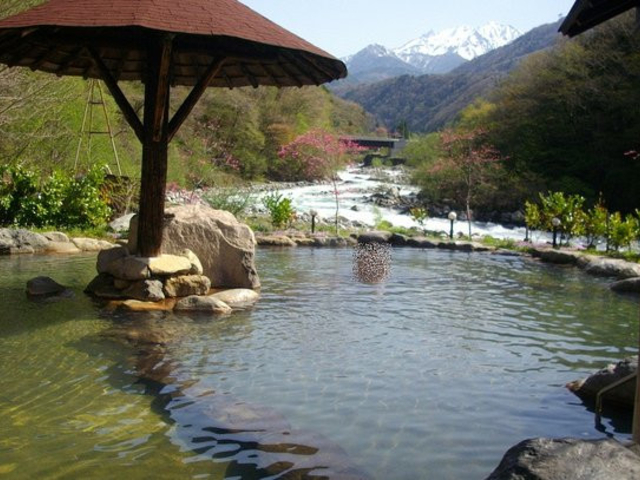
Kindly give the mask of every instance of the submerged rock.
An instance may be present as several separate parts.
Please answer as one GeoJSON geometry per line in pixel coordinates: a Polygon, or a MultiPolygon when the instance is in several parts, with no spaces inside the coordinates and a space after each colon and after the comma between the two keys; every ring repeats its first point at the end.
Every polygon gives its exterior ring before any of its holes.
{"type": "Polygon", "coordinates": [[[486,480],[637,480],[640,476],[640,457],[616,441],[608,439],[602,440],[554,439],[538,438],[524,441],[508,450],[498,467],[486,480]]]}
{"type": "MultiPolygon", "coordinates": [[[[578,380],[568,383],[566,387],[581,398],[592,402],[596,402],[596,397],[599,391],[608,386],[638,371],[638,361],[637,356],[629,358],[625,359],[615,364],[610,364],[606,367],[585,379],[578,380]]],[[[624,408],[633,409],[636,389],[636,379],[625,383],[607,392],[603,400],[608,404],[612,403],[624,408]]]]}
{"type": "Polygon", "coordinates": [[[72,297],[73,293],[70,289],[58,283],[49,277],[41,276],[29,280],[26,287],[27,295],[31,297],[48,297],[52,296],[65,297],[72,297]]]}
{"type": "Polygon", "coordinates": [[[180,312],[204,312],[216,314],[227,314],[232,312],[232,308],[224,302],[216,298],[208,296],[189,296],[177,302],[174,308],[175,311],[180,312]]]}
{"type": "Polygon", "coordinates": [[[640,277],[636,277],[617,281],[610,285],[611,290],[622,293],[640,293],[640,277]]]}
{"type": "Polygon", "coordinates": [[[231,289],[210,295],[210,297],[217,299],[223,302],[233,309],[241,309],[249,307],[256,303],[259,299],[259,295],[256,291],[248,289],[231,289]]]}

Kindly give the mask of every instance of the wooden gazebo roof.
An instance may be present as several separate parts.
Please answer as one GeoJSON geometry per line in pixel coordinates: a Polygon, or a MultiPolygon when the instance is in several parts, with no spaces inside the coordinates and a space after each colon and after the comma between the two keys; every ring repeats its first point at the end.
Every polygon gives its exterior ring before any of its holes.
{"type": "Polygon", "coordinates": [[[584,32],[606,21],[635,7],[640,7],[640,0],[577,0],[559,30],[564,34],[572,37],[584,32]]]}
{"type": "Polygon", "coordinates": [[[318,85],[347,75],[344,64],[327,53],[284,29],[235,0],[200,1],[194,0],[156,0],[149,2],[130,0],[54,0],[0,22],[0,62],[12,66],[23,66],[60,75],[81,76],[87,78],[104,78],[87,49],[94,49],[116,81],[146,80],[147,37],[154,32],[174,34],[171,85],[195,85],[216,57],[225,58],[224,65],[208,85],[215,87],[232,87],[265,85],[282,86],[318,85]]]}

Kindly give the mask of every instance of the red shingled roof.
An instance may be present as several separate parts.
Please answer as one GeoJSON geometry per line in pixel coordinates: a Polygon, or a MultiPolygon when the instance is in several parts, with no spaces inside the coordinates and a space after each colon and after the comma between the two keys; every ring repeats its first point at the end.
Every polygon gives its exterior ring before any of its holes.
{"type": "Polygon", "coordinates": [[[193,84],[199,73],[216,56],[228,57],[223,72],[212,82],[214,86],[235,86],[264,84],[281,86],[322,83],[346,76],[346,69],[342,63],[327,53],[284,29],[235,0],[51,0],[44,4],[0,22],[0,62],[12,65],[26,66],[63,75],[99,76],[87,55],[76,50],[78,45],[89,45],[98,49],[115,77],[122,80],[144,79],[145,44],[150,36],[163,32],[176,33],[174,53],[177,66],[173,78],[173,84],[193,84]]]}

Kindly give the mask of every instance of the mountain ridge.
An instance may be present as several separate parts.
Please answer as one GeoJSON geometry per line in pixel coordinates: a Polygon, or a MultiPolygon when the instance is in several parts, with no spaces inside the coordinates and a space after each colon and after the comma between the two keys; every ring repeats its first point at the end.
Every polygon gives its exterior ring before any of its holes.
{"type": "Polygon", "coordinates": [[[350,77],[345,81],[340,82],[340,86],[374,82],[406,74],[415,75],[428,74],[444,74],[489,51],[507,44],[519,37],[521,33],[513,27],[493,22],[478,27],[460,26],[435,32],[431,31],[394,49],[376,44],[369,45],[358,52],[343,59],[349,69],[350,77]]]}
{"type": "Polygon", "coordinates": [[[502,77],[512,70],[523,58],[530,54],[553,46],[560,37],[558,30],[561,20],[556,22],[540,26],[521,36],[511,43],[491,51],[459,66],[447,74],[414,76],[407,74],[375,83],[351,86],[335,92],[344,98],[359,104],[376,117],[389,129],[393,129],[405,121],[413,132],[428,132],[438,130],[455,119],[459,112],[480,96],[490,91],[502,77]]]}

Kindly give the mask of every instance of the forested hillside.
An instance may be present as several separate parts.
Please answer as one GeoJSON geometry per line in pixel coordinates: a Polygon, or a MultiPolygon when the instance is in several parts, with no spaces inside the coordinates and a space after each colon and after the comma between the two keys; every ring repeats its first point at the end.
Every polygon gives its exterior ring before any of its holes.
{"type": "Polygon", "coordinates": [[[640,37],[632,16],[628,15],[603,25],[592,32],[566,42],[549,51],[537,54],[529,58],[489,96],[490,103],[476,120],[488,128],[491,141],[516,166],[521,165],[544,177],[551,189],[581,194],[594,201],[603,192],[608,206],[615,210],[629,211],[640,206],[640,166],[635,151],[640,149],[640,37]]]}
{"type": "Polygon", "coordinates": [[[404,76],[373,84],[354,87],[340,94],[345,98],[361,105],[369,112],[373,113],[389,130],[406,123],[412,132],[430,132],[438,130],[455,119],[459,112],[471,103],[479,96],[485,95],[495,87],[499,81],[525,57],[531,53],[553,46],[558,39],[559,22],[535,28],[510,44],[492,51],[465,64],[445,75],[404,76]]]}
{"type": "Polygon", "coordinates": [[[640,95],[640,34],[635,27],[635,19],[629,15],[607,23],[580,37],[559,42],[555,47],[529,56],[507,77],[483,99],[478,99],[461,113],[456,123],[441,133],[415,138],[406,152],[419,170],[418,179],[431,198],[442,198],[441,182],[433,180],[444,171],[437,163],[446,156],[446,145],[464,145],[468,154],[458,156],[486,173],[474,186],[485,192],[476,198],[476,205],[491,209],[510,204],[512,209],[526,200],[538,200],[538,192],[547,190],[579,195],[585,198],[589,206],[601,201],[611,211],[632,212],[640,206],[640,95]],[[484,163],[496,166],[491,173],[484,163]]]}

